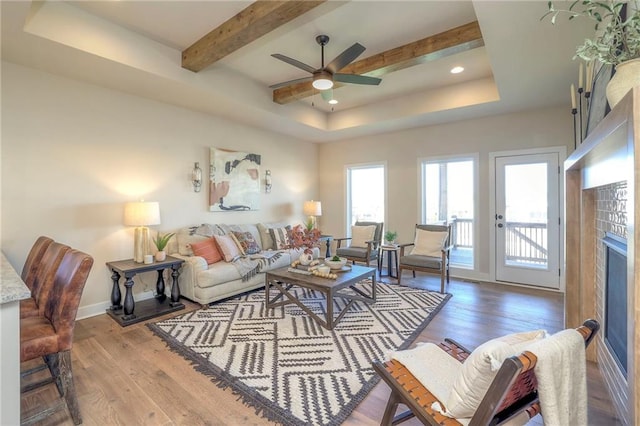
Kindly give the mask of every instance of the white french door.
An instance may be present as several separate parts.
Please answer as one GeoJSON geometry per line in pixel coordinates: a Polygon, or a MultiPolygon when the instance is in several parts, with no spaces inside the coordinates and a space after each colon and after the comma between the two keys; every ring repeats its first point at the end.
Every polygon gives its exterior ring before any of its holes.
{"type": "Polygon", "coordinates": [[[495,156],[495,270],[496,280],[559,289],[560,285],[560,222],[559,153],[549,153],[495,156]]]}

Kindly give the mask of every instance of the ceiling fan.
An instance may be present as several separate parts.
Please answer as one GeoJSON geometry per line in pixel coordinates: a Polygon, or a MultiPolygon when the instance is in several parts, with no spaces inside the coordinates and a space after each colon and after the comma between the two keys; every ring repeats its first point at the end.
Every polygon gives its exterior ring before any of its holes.
{"type": "Polygon", "coordinates": [[[321,91],[329,89],[333,87],[334,82],[370,85],[378,85],[382,80],[379,78],[353,74],[347,74],[339,73],[340,70],[348,65],[364,52],[365,47],[358,43],[354,44],[345,50],[326,66],[324,64],[324,47],[329,41],[329,36],[325,35],[318,35],[315,40],[321,47],[321,66],[318,70],[306,64],[281,54],[272,54],[271,56],[312,74],[312,76],[292,80],[268,86],[274,89],[292,84],[311,81],[314,88],[321,91]]]}

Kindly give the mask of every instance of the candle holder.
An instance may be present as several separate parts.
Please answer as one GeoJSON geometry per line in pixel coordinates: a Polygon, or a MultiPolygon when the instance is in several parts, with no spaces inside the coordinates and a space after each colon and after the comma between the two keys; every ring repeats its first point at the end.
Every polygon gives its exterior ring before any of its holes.
{"type": "Polygon", "coordinates": [[[579,113],[580,133],[580,141],[582,144],[583,138],[583,116],[582,99],[582,95],[584,91],[583,87],[579,87],[578,90],[579,113]]]}
{"type": "Polygon", "coordinates": [[[571,113],[573,116],[573,120],[574,140],[574,151],[577,147],[577,139],[576,120],[576,116],[578,111],[577,108],[573,108],[571,109],[571,113]]]}

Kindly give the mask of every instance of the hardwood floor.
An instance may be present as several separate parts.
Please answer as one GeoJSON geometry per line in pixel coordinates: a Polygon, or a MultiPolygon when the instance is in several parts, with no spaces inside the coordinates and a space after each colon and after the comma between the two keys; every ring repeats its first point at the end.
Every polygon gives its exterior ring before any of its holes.
{"type": "MultiPolygon", "coordinates": [[[[123,328],[104,314],[76,322],[72,359],[76,388],[85,425],[261,425],[272,424],[256,414],[254,409],[244,406],[230,390],[221,390],[207,377],[197,372],[180,356],[169,351],[161,340],[153,335],[143,323],[123,328]]],[[[416,341],[439,341],[450,336],[471,349],[491,338],[513,332],[542,328],[553,333],[563,328],[563,295],[555,293],[493,284],[452,281],[447,290],[454,295],[416,341]]],[[[612,410],[609,398],[596,365],[588,364],[589,414],[589,425],[621,425],[612,410]]],[[[345,425],[377,425],[382,417],[389,390],[381,381],[346,421],[345,425]]],[[[23,414],[43,404],[50,404],[57,395],[54,384],[32,392],[22,398],[23,414]]],[[[439,289],[439,277],[420,275],[415,280],[405,273],[403,284],[435,290],[439,289]]],[[[45,425],[73,425],[66,411],[61,411],[38,424],[45,425]]],[[[538,416],[529,423],[542,426],[542,420],[538,416]]],[[[187,303],[187,309],[197,309],[198,305],[187,303]]],[[[414,418],[405,425],[419,425],[414,418]]]]}

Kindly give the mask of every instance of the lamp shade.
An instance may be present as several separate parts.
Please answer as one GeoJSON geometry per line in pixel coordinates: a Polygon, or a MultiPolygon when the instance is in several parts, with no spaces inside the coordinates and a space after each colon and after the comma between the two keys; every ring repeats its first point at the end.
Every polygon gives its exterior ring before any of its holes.
{"type": "Polygon", "coordinates": [[[140,202],[130,202],[125,204],[124,217],[124,224],[130,226],[143,226],[158,225],[161,223],[160,219],[159,202],[146,202],[142,201],[140,202]]]}
{"type": "Polygon", "coordinates": [[[303,211],[304,215],[309,216],[321,216],[322,214],[321,203],[320,201],[309,200],[311,201],[305,201],[303,205],[303,211]]]}

